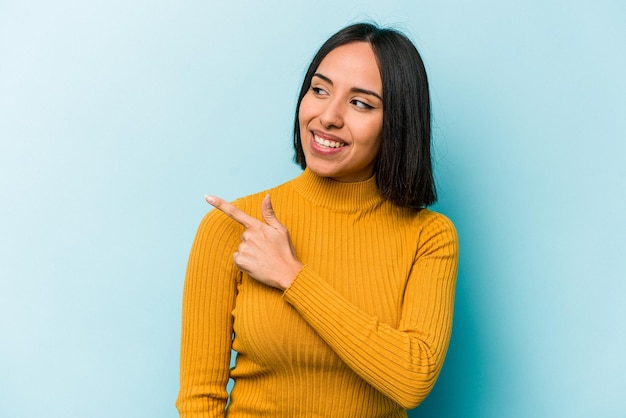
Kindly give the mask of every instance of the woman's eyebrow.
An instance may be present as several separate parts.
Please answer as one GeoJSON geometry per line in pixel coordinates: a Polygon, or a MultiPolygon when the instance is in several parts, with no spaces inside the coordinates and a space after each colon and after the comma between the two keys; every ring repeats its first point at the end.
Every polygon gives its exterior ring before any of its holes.
{"type": "MultiPolygon", "coordinates": [[[[380,100],[382,101],[383,100],[381,96],[377,93],[373,91],[357,87],[352,87],[350,91],[363,94],[371,95],[376,97],[380,100]]],[[[331,85],[332,87],[333,83],[332,80],[326,76],[320,73],[316,73],[312,76],[320,78],[331,85]]]]}

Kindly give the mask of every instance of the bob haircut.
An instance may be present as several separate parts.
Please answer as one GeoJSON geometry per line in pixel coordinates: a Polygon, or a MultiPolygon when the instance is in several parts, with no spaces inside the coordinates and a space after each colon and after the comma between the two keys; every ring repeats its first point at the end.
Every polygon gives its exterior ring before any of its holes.
{"type": "Polygon", "coordinates": [[[310,63],[302,84],[296,107],[294,135],[295,160],[302,168],[306,168],[306,161],[301,142],[301,136],[299,124],[299,112],[301,101],[309,89],[313,75],[326,55],[339,46],[354,42],[366,42],[370,44],[377,59],[383,88],[383,119],[380,148],[374,168],[378,189],[383,196],[398,206],[419,209],[435,203],[437,199],[431,160],[431,116],[429,91],[426,71],[422,60],[415,46],[405,35],[393,29],[379,27],[369,23],[358,23],[349,26],[332,35],[320,48],[310,63]]]}

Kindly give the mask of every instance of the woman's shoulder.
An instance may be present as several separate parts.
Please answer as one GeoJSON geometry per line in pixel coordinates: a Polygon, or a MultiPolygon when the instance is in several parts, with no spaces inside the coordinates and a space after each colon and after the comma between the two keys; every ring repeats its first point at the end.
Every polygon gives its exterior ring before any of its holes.
{"type": "Polygon", "coordinates": [[[454,229],[454,225],[450,218],[443,214],[432,210],[427,208],[423,208],[418,212],[416,217],[421,224],[428,225],[439,226],[441,227],[454,229]]]}
{"type": "Polygon", "coordinates": [[[293,180],[291,180],[279,185],[235,199],[231,203],[236,207],[250,215],[259,219],[262,219],[261,212],[261,204],[264,198],[269,194],[273,200],[275,196],[285,192],[287,185],[293,180]]]}
{"type": "Polygon", "coordinates": [[[458,235],[454,224],[450,218],[443,214],[429,209],[421,209],[417,215],[417,222],[419,225],[419,229],[420,241],[424,242],[445,242],[456,247],[458,244],[458,235]]]}
{"type": "MultiPolygon", "coordinates": [[[[261,204],[263,200],[268,194],[272,196],[283,191],[289,182],[289,181],[277,186],[237,198],[229,202],[232,203],[231,204],[247,214],[260,220],[262,219],[261,210],[261,204]]],[[[223,225],[238,224],[219,210],[212,208],[205,216],[201,224],[218,225],[223,225]]]]}
{"type": "Polygon", "coordinates": [[[437,227],[450,229],[454,229],[454,224],[446,215],[427,208],[422,208],[418,210],[398,206],[388,201],[386,202],[388,210],[390,210],[391,216],[402,219],[416,228],[421,229],[425,227],[437,227]]]}
{"type": "Polygon", "coordinates": [[[413,234],[420,237],[420,240],[428,239],[431,237],[443,234],[450,235],[452,239],[456,239],[456,229],[450,218],[443,214],[427,208],[423,208],[417,211],[410,209],[402,208],[398,210],[403,214],[399,216],[404,219],[404,225],[411,230],[413,234]]]}

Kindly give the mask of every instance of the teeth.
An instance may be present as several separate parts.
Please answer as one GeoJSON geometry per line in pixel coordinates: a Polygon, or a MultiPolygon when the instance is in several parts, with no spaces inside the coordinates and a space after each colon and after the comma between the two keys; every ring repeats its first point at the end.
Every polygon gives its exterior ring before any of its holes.
{"type": "Polygon", "coordinates": [[[314,135],[314,141],[319,145],[330,148],[338,148],[344,146],[342,143],[321,138],[316,135],[314,135]]]}

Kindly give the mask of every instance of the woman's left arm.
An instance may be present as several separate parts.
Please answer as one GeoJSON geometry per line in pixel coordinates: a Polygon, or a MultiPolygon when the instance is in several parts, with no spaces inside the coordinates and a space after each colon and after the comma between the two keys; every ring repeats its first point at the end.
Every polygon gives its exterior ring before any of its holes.
{"type": "Polygon", "coordinates": [[[376,318],[355,307],[307,266],[302,269],[288,289],[284,293],[284,297],[332,348],[348,366],[369,383],[407,409],[412,408],[422,402],[434,385],[442,366],[450,339],[458,259],[458,238],[453,224],[441,214],[432,217],[422,231],[417,254],[404,294],[401,319],[397,328],[378,322],[376,318]]]}

